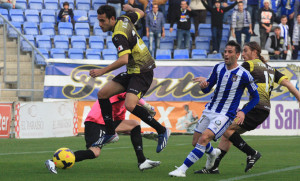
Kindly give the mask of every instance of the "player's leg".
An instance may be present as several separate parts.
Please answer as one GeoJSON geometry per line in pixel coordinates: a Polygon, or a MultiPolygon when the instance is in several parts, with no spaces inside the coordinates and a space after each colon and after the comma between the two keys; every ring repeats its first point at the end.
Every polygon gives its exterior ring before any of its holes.
{"type": "Polygon", "coordinates": [[[163,150],[166,146],[169,137],[171,132],[154,119],[149,113],[146,109],[138,105],[137,105],[140,98],[142,98],[149,88],[152,82],[153,78],[153,70],[148,72],[132,76],[129,83],[127,89],[126,93],[127,92],[125,101],[125,105],[126,109],[146,123],[155,129],[159,135],[158,136],[158,145],[156,151],[158,153],[163,150]]]}
{"type": "Polygon", "coordinates": [[[121,122],[116,129],[117,132],[130,132],[131,140],[133,146],[137,157],[138,163],[138,168],[142,171],[146,169],[150,169],[160,165],[160,161],[153,161],[145,158],[143,151],[143,145],[142,140],[140,123],[138,121],[134,120],[125,120],[121,122]]]}

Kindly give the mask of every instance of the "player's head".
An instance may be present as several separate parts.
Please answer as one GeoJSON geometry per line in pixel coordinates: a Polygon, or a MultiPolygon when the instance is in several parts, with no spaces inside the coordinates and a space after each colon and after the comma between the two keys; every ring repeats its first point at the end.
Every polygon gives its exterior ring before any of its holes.
{"type": "Polygon", "coordinates": [[[238,9],[241,13],[243,11],[244,7],[243,2],[241,1],[239,2],[238,3],[238,9]]]}
{"type": "Polygon", "coordinates": [[[102,5],[97,11],[98,16],[97,17],[99,21],[99,25],[101,28],[103,32],[111,31],[113,28],[115,24],[116,20],[116,12],[114,8],[114,7],[107,5],[102,5]]]}
{"type": "Polygon", "coordinates": [[[188,6],[187,1],[183,0],[181,2],[181,7],[183,10],[187,9],[188,6]]]}
{"type": "Polygon", "coordinates": [[[157,4],[153,4],[153,5],[152,9],[154,13],[157,13],[159,8],[157,4]]]}
{"type": "Polygon", "coordinates": [[[215,2],[215,6],[216,8],[220,8],[221,6],[221,4],[219,0],[216,0],[215,2]]]}
{"type": "Polygon", "coordinates": [[[270,0],[264,0],[264,7],[265,9],[269,9],[270,4],[270,0]]]}
{"type": "Polygon", "coordinates": [[[245,61],[257,59],[259,59],[264,62],[266,62],[264,58],[260,55],[261,53],[261,49],[260,45],[256,42],[252,41],[252,42],[245,43],[243,50],[242,56],[244,60],[245,61]]]}
{"type": "Polygon", "coordinates": [[[286,15],[282,15],[281,18],[281,24],[286,25],[288,20],[286,15]]]}
{"type": "Polygon", "coordinates": [[[241,49],[240,45],[236,42],[232,40],[230,41],[226,44],[226,46],[224,52],[224,61],[227,67],[229,67],[233,66],[237,64],[237,59],[238,59],[240,55],[241,49]]]}
{"type": "Polygon", "coordinates": [[[281,31],[280,27],[276,26],[278,27],[275,27],[274,31],[276,36],[280,36],[281,31]]]}

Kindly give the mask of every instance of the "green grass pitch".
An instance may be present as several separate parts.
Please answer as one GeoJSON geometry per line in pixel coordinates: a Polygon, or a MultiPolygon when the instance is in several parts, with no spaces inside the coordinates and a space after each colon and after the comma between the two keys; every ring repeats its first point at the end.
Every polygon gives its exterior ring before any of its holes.
{"type": "MultiPolygon", "coordinates": [[[[138,170],[136,157],[130,141],[130,137],[125,135],[120,137],[120,142],[105,146],[99,158],[76,163],[70,170],[58,170],[58,175],[52,174],[46,169],[44,164],[45,160],[51,158],[55,150],[61,147],[67,147],[74,151],[85,148],[85,142],[83,136],[63,138],[39,139],[0,139],[0,181],[10,180],[8,181],[22,180],[30,181],[35,180],[45,181],[48,180],[71,180],[75,181],[80,180],[114,180],[118,181],[135,180],[139,181],[144,180],[203,180],[207,181],[214,180],[279,180],[290,181],[300,180],[300,136],[288,136],[284,137],[266,136],[244,136],[245,140],[253,147],[261,152],[262,157],[248,174],[244,172],[247,156],[233,147],[223,160],[220,166],[220,175],[204,175],[194,174],[193,172],[203,167],[206,161],[206,155],[188,170],[186,178],[173,178],[168,176],[169,172],[175,169],[174,166],[180,166],[186,157],[193,148],[191,144],[192,135],[177,135],[171,136],[168,144],[164,151],[158,154],[155,152],[157,143],[155,141],[143,139],[145,156],[153,160],[160,160],[162,163],[159,167],[142,172],[138,170]]],[[[218,143],[213,142],[213,146],[216,147],[218,143]]]]}

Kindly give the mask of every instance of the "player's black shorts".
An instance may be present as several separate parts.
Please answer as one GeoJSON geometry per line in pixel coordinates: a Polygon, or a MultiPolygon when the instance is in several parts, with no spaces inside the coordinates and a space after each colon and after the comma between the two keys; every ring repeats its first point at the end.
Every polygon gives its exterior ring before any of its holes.
{"type": "MultiPolygon", "coordinates": [[[[106,131],[105,125],[103,125],[88,121],[86,121],[85,124],[85,134],[86,148],[88,149],[90,147],[104,135],[106,131]]],[[[122,121],[121,120],[119,121],[114,121],[114,127],[117,128],[118,126],[122,121]]]]}
{"type": "Polygon", "coordinates": [[[143,97],[150,87],[153,80],[153,70],[147,72],[138,74],[128,74],[125,72],[119,74],[115,77],[112,80],[119,83],[125,88],[127,93],[132,93],[138,96],[139,98],[139,99],[143,97]]]}
{"type": "Polygon", "coordinates": [[[269,111],[261,109],[254,108],[248,112],[245,116],[244,123],[241,125],[239,126],[249,131],[254,129],[265,121],[269,115],[269,111]]]}

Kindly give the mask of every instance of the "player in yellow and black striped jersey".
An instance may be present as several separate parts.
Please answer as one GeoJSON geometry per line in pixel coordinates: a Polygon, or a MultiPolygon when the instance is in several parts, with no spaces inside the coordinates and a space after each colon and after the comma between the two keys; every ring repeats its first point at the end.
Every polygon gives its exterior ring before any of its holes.
{"type": "Polygon", "coordinates": [[[245,172],[249,171],[254,165],[257,160],[261,157],[260,153],[252,148],[241,138],[240,134],[243,134],[244,132],[252,130],[265,121],[269,115],[270,111],[270,100],[271,92],[275,83],[277,83],[288,88],[288,89],[300,102],[300,94],[294,86],[290,82],[287,77],[274,68],[268,65],[260,54],[261,54],[261,49],[259,45],[255,42],[249,42],[244,45],[242,56],[245,62],[241,66],[248,70],[253,77],[255,82],[258,86],[258,90],[260,98],[259,102],[253,109],[248,112],[245,116],[244,122],[240,125],[238,125],[234,122],[226,131],[223,135],[218,147],[221,151],[221,153],[215,161],[214,166],[210,169],[203,169],[195,172],[195,173],[208,174],[214,174],[219,173],[218,167],[222,159],[229,150],[231,143],[236,147],[243,152],[247,154],[247,164],[245,170],[245,172]]]}
{"type": "Polygon", "coordinates": [[[109,98],[119,93],[126,92],[125,105],[126,109],[152,127],[158,132],[158,143],[156,151],[159,153],[162,149],[166,147],[167,142],[170,135],[170,130],[164,127],[158,122],[142,107],[137,105],[140,98],[142,98],[149,88],[153,79],[153,69],[156,67],[155,62],[148,49],[138,34],[134,26],[137,21],[144,16],[144,12],[140,9],[134,8],[127,4],[123,5],[123,10],[127,12],[127,14],[117,18],[115,10],[112,6],[106,5],[101,6],[97,11],[98,15],[99,25],[103,32],[113,31],[112,40],[118,52],[118,59],[108,66],[101,69],[94,69],[90,71],[90,75],[94,78],[126,65],[127,71],[119,74],[106,84],[97,94],[106,129],[106,135],[100,140],[96,142],[98,146],[111,142],[118,139],[113,123],[112,116],[112,106],[109,100],[109,98]]]}

